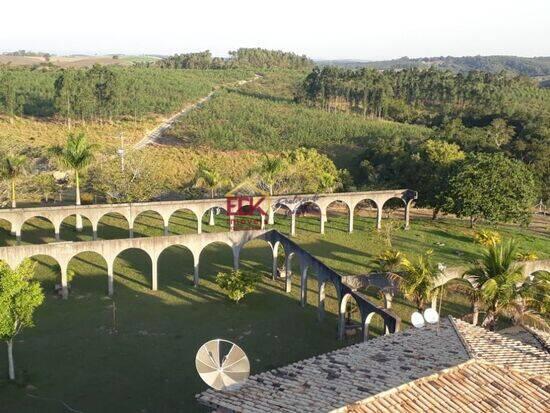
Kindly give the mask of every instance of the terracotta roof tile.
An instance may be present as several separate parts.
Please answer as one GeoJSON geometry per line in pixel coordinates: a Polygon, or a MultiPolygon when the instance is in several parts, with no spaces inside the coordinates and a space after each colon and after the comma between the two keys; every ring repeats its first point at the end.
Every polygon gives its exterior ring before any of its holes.
{"type": "MultiPolygon", "coordinates": [[[[449,320],[444,319],[439,326],[429,326],[419,330],[411,329],[398,333],[381,337],[321,355],[280,368],[252,376],[237,389],[222,391],[207,390],[196,397],[201,404],[216,408],[224,408],[239,412],[257,411],[262,412],[309,412],[330,411],[364,399],[368,397],[469,360],[469,356],[449,320]]],[[[391,403],[385,401],[378,406],[380,412],[391,411],[391,403]]]]}
{"type": "Polygon", "coordinates": [[[474,357],[483,359],[502,366],[515,368],[533,374],[550,375],[550,354],[544,350],[498,333],[489,331],[481,327],[478,327],[460,320],[453,320],[453,322],[467,348],[468,352],[474,357]]]}
{"type": "Polygon", "coordinates": [[[513,370],[480,360],[472,360],[429,377],[422,378],[383,393],[368,398],[360,402],[346,407],[345,412],[352,413],[377,413],[381,411],[377,406],[390,403],[388,410],[393,413],[454,412],[474,413],[493,412],[505,412],[540,413],[550,410],[550,394],[546,388],[550,383],[550,376],[537,376],[513,370]]]}

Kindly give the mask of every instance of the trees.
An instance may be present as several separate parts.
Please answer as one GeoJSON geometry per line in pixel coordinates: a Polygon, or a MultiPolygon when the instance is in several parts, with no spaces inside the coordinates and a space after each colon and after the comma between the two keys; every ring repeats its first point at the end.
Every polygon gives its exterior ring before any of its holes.
{"type": "MultiPolygon", "coordinates": [[[[67,140],[65,147],[58,146],[52,147],[51,151],[57,158],[61,165],[74,171],[75,179],[76,205],[81,205],[80,188],[80,173],[82,172],[91,164],[95,157],[94,152],[96,145],[89,143],[86,136],[83,132],[75,134],[69,134],[67,140]]],[[[82,229],[82,219],[80,215],[77,215],[77,229],[82,229]]]]}
{"type": "Polygon", "coordinates": [[[151,155],[148,151],[134,151],[127,154],[125,158],[125,165],[124,170],[122,170],[118,159],[109,159],[99,163],[94,164],[89,170],[87,176],[87,184],[92,192],[104,198],[109,202],[147,202],[160,196],[166,181],[165,171],[156,162],[149,162],[151,155]]]}
{"type": "MultiPolygon", "coordinates": [[[[223,176],[220,172],[204,164],[200,164],[198,168],[195,180],[195,186],[201,188],[205,189],[209,191],[212,199],[214,198],[218,190],[224,187],[231,185],[231,181],[223,176]]],[[[209,225],[215,225],[214,216],[214,210],[210,209],[209,225]]]]}
{"type": "Polygon", "coordinates": [[[446,202],[443,208],[446,212],[454,213],[459,217],[465,216],[470,217],[470,222],[472,227],[478,219],[482,218],[492,222],[511,222],[528,223],[530,219],[530,209],[535,202],[536,189],[533,174],[523,163],[498,154],[479,154],[469,155],[466,160],[457,167],[449,180],[449,188],[446,194],[446,202]]]}
{"type": "Polygon", "coordinates": [[[492,244],[483,251],[481,260],[465,272],[464,277],[470,280],[473,288],[486,310],[486,315],[481,326],[494,330],[500,316],[507,316],[513,319],[515,323],[520,324],[531,322],[544,323],[544,319],[535,310],[542,311],[548,311],[548,298],[543,304],[539,299],[550,293],[550,286],[548,277],[544,275],[526,281],[523,275],[521,265],[515,262],[517,255],[516,244],[512,241],[500,244],[492,244]]]}
{"type": "Polygon", "coordinates": [[[16,182],[18,178],[26,172],[25,165],[26,167],[27,159],[24,155],[8,155],[3,158],[0,171],[2,176],[10,181],[10,189],[11,207],[16,209],[16,182]]]}
{"type": "Polygon", "coordinates": [[[416,173],[411,175],[414,177],[411,187],[418,188],[419,194],[419,200],[422,205],[430,206],[433,210],[433,218],[435,219],[441,209],[445,204],[445,194],[448,190],[449,176],[453,166],[459,161],[464,159],[465,155],[458,145],[442,141],[429,139],[421,145],[418,159],[416,163],[416,173]]]}
{"type": "Polygon", "coordinates": [[[440,274],[438,266],[431,261],[431,251],[428,251],[412,261],[405,257],[401,259],[400,267],[402,271],[401,273],[394,272],[389,274],[391,280],[396,281],[399,288],[405,297],[413,302],[416,306],[418,310],[423,311],[433,299],[437,297],[439,290],[436,286],[436,282],[440,274]]]}
{"type": "MultiPolygon", "coordinates": [[[[252,171],[253,178],[258,182],[258,186],[267,190],[270,196],[274,196],[274,190],[275,186],[280,180],[286,165],[284,159],[280,157],[270,156],[268,154],[264,154],[264,158],[258,167],[252,171]]],[[[268,211],[268,225],[274,225],[274,211],[270,204],[268,211]]]]}
{"type": "Polygon", "coordinates": [[[219,287],[226,291],[229,298],[237,303],[246,295],[254,291],[256,285],[260,278],[259,274],[250,272],[242,272],[239,270],[234,270],[229,273],[221,272],[216,275],[216,282],[219,287]]]}
{"type": "Polygon", "coordinates": [[[33,314],[37,307],[41,305],[44,299],[44,295],[38,281],[32,281],[34,273],[34,264],[29,260],[25,260],[16,270],[12,270],[4,263],[0,262],[0,339],[6,342],[8,350],[9,380],[15,380],[15,374],[13,354],[13,341],[15,336],[24,328],[33,326],[33,314]]]}

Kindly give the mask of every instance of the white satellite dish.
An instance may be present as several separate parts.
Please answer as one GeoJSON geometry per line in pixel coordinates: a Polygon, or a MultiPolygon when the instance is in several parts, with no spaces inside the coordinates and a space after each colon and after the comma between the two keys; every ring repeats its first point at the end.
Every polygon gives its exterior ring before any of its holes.
{"type": "Polygon", "coordinates": [[[438,322],[439,320],[439,315],[437,311],[435,309],[431,308],[427,308],[423,313],[423,317],[426,321],[426,322],[430,324],[434,324],[438,322]]]}
{"type": "Polygon", "coordinates": [[[424,318],[420,312],[416,311],[411,315],[411,322],[415,328],[420,328],[424,326],[425,324],[424,318]]]}
{"type": "Polygon", "coordinates": [[[237,345],[229,341],[221,339],[216,339],[207,342],[201,346],[196,355],[195,363],[198,374],[206,384],[216,390],[224,390],[233,385],[243,382],[248,378],[250,371],[250,363],[244,351],[237,345]]]}

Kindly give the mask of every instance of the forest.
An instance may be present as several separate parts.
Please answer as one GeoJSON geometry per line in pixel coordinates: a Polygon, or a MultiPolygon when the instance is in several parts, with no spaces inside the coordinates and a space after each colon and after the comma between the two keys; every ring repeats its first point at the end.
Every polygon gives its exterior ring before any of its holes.
{"type": "Polygon", "coordinates": [[[514,56],[466,56],[462,57],[444,56],[439,57],[421,58],[413,58],[403,57],[398,59],[381,61],[328,60],[315,62],[321,66],[335,66],[351,68],[355,68],[366,67],[381,70],[417,68],[426,68],[433,66],[443,70],[466,73],[470,71],[476,70],[494,73],[498,73],[502,71],[510,72],[515,74],[533,77],[544,76],[550,75],[550,57],[536,57],[530,58],[514,56]]]}
{"type": "Polygon", "coordinates": [[[425,125],[434,131],[434,136],[457,145],[466,152],[501,152],[528,164],[537,175],[544,198],[550,185],[550,91],[536,86],[532,80],[524,77],[475,71],[464,74],[432,68],[424,70],[414,68],[397,71],[380,71],[365,68],[354,70],[326,67],[313,69],[298,89],[295,99],[326,111],[355,113],[367,118],[388,119],[403,123],[425,125]]]}
{"type": "Polygon", "coordinates": [[[156,68],[128,67],[119,67],[95,65],[87,69],[77,69],[13,68],[8,66],[0,67],[0,114],[10,115],[44,117],[58,115],[68,119],[73,118],[84,120],[103,120],[118,116],[127,116],[138,117],[148,114],[159,114],[170,113],[181,109],[182,102],[199,98],[221,84],[229,84],[252,76],[253,72],[247,69],[183,71],[156,68]]]}
{"type": "Polygon", "coordinates": [[[240,48],[235,51],[228,51],[229,58],[213,57],[210,51],[206,51],[194,53],[177,54],[160,60],[152,64],[153,65],[164,68],[183,69],[215,69],[238,68],[262,68],[264,69],[275,68],[298,69],[311,68],[314,64],[312,60],[305,56],[301,56],[291,52],[285,52],[277,50],[270,50],[259,48],[240,48]]]}

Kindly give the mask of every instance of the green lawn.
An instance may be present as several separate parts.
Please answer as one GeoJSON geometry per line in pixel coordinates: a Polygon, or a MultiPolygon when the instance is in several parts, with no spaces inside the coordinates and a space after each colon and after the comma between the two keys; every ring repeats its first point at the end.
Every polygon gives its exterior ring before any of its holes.
{"type": "MultiPolygon", "coordinates": [[[[54,283],[59,280],[59,271],[47,257],[38,257],[37,277],[43,284],[47,299],[36,315],[36,327],[25,331],[17,340],[15,346],[16,368],[20,383],[16,386],[0,379],[1,412],[68,412],[61,402],[81,412],[145,412],[202,411],[195,402],[194,395],[206,388],[195,372],[194,357],[199,346],[209,339],[220,337],[235,341],[246,350],[255,373],[334,349],[356,341],[353,337],[342,343],[336,339],[337,322],[335,293],[332,288],[327,288],[326,319],[319,324],[316,313],[316,281],[313,273],[308,282],[308,301],[305,309],[299,307],[299,278],[294,276],[292,294],[284,294],[282,282],[270,280],[271,252],[266,243],[257,241],[249,244],[241,254],[241,267],[265,274],[257,290],[237,305],[228,301],[213,281],[216,273],[231,268],[232,256],[229,247],[218,245],[209,246],[201,258],[201,286],[195,289],[191,283],[193,267],[191,253],[178,247],[170,248],[161,256],[159,266],[159,291],[151,292],[150,263],[143,252],[132,250],[120,255],[115,265],[115,295],[113,300],[105,296],[107,284],[105,264],[99,256],[83,253],[70,263],[75,275],[69,300],[64,301],[54,297],[52,293],[54,283]],[[116,304],[116,333],[113,329],[113,304],[116,304]]],[[[319,222],[316,217],[298,218],[296,240],[315,255],[343,274],[360,274],[366,272],[373,255],[385,248],[383,239],[374,230],[374,219],[355,217],[355,233],[347,234],[347,219],[329,215],[325,236],[318,234],[319,222]]],[[[437,260],[450,265],[463,264],[476,258],[476,248],[472,241],[472,231],[460,220],[444,220],[434,223],[428,220],[413,220],[411,231],[396,230],[393,245],[412,255],[431,248],[437,260]]],[[[516,237],[523,249],[536,251],[540,257],[550,257],[550,244],[547,237],[507,227],[501,229],[503,235],[516,237]]],[[[23,241],[32,243],[53,241],[53,228],[44,220],[31,220],[23,230],[23,241]]],[[[101,238],[127,237],[127,225],[121,217],[112,216],[105,219],[98,232],[101,238]]],[[[139,217],[135,227],[135,235],[162,235],[161,217],[150,214],[139,217]]],[[[196,231],[196,225],[188,214],[179,214],[171,219],[171,233],[190,233],[196,231]]],[[[443,304],[443,313],[459,315],[469,311],[468,303],[462,296],[450,296],[443,304]]],[[[89,226],[80,234],[74,233],[74,220],[68,219],[60,234],[64,240],[84,240],[92,238],[89,226]]],[[[394,303],[395,310],[404,320],[404,328],[413,307],[398,297],[394,303]]],[[[227,223],[223,216],[217,216],[217,227],[202,226],[205,232],[227,230],[227,223]]],[[[13,240],[5,225],[0,231],[0,245],[12,244],[13,240]]],[[[289,230],[289,221],[278,216],[276,228],[285,233],[289,230]]],[[[7,376],[7,359],[0,358],[0,376],[7,376]]],[[[381,320],[374,322],[374,334],[381,333],[381,320]]],[[[293,262],[293,272],[298,273],[298,262],[293,262]]]]}

